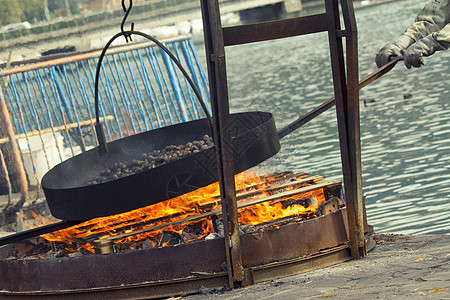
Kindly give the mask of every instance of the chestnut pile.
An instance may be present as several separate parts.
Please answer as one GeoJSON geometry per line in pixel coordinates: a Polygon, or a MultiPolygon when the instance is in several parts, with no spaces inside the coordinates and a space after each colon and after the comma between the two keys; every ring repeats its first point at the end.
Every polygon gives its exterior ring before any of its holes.
{"type": "Polygon", "coordinates": [[[202,140],[198,141],[188,142],[184,145],[170,145],[160,150],[154,150],[148,153],[142,153],[141,158],[130,161],[117,162],[108,168],[104,170],[96,177],[92,180],[88,181],[85,185],[94,185],[118,179],[127,176],[151,169],[201,151],[214,146],[213,140],[209,135],[204,135],[202,140]]]}

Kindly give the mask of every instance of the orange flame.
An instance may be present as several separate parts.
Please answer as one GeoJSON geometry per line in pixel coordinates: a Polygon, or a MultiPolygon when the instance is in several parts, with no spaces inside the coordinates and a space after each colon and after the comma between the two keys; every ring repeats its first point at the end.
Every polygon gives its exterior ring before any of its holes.
{"type": "Polygon", "coordinates": [[[244,209],[240,212],[239,221],[241,224],[254,225],[288,217],[308,215],[313,215],[319,204],[326,200],[325,199],[323,188],[314,191],[296,195],[288,198],[283,198],[275,202],[273,201],[264,202],[260,204],[244,209]],[[298,200],[304,198],[313,198],[317,200],[317,202],[306,207],[298,203],[286,206],[283,205],[283,201],[290,199],[294,199],[298,200]]]}
{"type": "MultiPolygon", "coordinates": [[[[118,235],[167,223],[203,213],[207,210],[220,209],[220,190],[218,182],[197,190],[150,206],[128,212],[107,217],[94,219],[72,227],[41,236],[49,241],[65,243],[69,252],[73,252],[79,249],[72,248],[74,242],[86,250],[94,252],[92,241],[118,235]]],[[[306,208],[299,204],[285,206],[282,199],[270,202],[266,202],[239,210],[239,223],[244,224],[258,224],[289,216],[313,215],[317,207],[325,199],[323,189],[316,191],[298,195],[288,199],[298,199],[315,197],[317,201],[314,206],[306,208]]],[[[195,224],[197,228],[201,228],[201,234],[192,239],[200,239],[213,232],[212,218],[206,218],[199,221],[195,221],[174,226],[170,225],[164,228],[135,235],[115,241],[116,244],[134,241],[135,242],[149,239],[155,247],[162,230],[175,232],[182,234],[187,226],[195,224]]],[[[246,171],[235,176],[236,190],[241,194],[251,191],[264,189],[270,186],[270,182],[264,181],[251,171],[246,171]]],[[[262,192],[254,195],[252,199],[266,197],[267,193],[262,192]]],[[[295,189],[299,186],[295,186],[290,189],[295,189]]]]}

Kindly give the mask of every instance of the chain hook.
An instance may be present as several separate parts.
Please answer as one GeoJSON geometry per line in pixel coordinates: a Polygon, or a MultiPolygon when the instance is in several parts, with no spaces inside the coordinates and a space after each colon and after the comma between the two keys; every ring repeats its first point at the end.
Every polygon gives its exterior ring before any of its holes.
{"type": "MultiPolygon", "coordinates": [[[[124,36],[127,43],[130,41],[132,41],[131,37],[131,33],[125,31],[124,28],[125,23],[128,16],[131,11],[133,5],[133,1],[131,0],[129,0],[129,6],[127,9],[125,5],[125,0],[122,0],[122,7],[125,13],[125,15],[122,21],[121,26],[121,31],[124,36]]],[[[134,31],[134,23],[131,23],[131,31],[134,31]]]]}

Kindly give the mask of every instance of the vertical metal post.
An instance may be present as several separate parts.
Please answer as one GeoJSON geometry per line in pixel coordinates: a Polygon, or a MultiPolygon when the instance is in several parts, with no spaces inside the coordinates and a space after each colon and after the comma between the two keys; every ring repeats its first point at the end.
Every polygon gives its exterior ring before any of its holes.
{"type": "Polygon", "coordinates": [[[363,223],[359,221],[363,215],[358,213],[362,205],[361,162],[360,149],[359,126],[359,96],[358,73],[356,26],[356,22],[350,18],[349,10],[354,8],[348,4],[348,0],[340,0],[346,3],[342,6],[346,20],[346,24],[350,27],[344,31],[341,30],[339,12],[338,0],[325,0],[328,25],[331,61],[336,102],[336,107],[342,163],[347,211],[348,215],[349,235],[352,257],[356,259],[364,255],[360,249],[364,243],[364,232],[363,223]],[[347,37],[347,82],[346,77],[342,38],[347,37]]]}
{"type": "Polygon", "coordinates": [[[241,285],[244,280],[244,273],[242,263],[242,256],[240,242],[236,193],[235,189],[233,155],[231,139],[229,108],[225,54],[219,6],[218,0],[201,0],[202,15],[204,30],[205,47],[211,95],[212,112],[213,114],[214,136],[217,160],[223,217],[225,237],[225,242],[227,261],[229,281],[231,288],[241,285]]]}
{"type": "Polygon", "coordinates": [[[362,188],[361,153],[360,132],[359,86],[357,27],[352,0],[341,0],[342,11],[345,29],[347,66],[347,95],[348,99],[347,106],[347,126],[349,149],[350,149],[349,158],[353,187],[352,193],[354,197],[356,232],[360,256],[365,256],[367,252],[364,235],[364,206],[362,188]]]}

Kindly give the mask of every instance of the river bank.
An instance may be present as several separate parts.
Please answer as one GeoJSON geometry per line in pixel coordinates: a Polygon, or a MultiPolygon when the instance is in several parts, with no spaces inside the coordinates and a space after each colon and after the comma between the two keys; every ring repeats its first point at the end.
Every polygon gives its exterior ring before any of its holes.
{"type": "MultiPolygon", "coordinates": [[[[87,51],[93,49],[102,48],[111,37],[119,31],[122,16],[106,18],[95,22],[82,22],[79,26],[70,27],[43,33],[26,35],[13,39],[0,41],[0,61],[5,62],[9,52],[13,52],[13,61],[27,59],[35,59],[39,57],[41,53],[49,50],[60,49],[67,47],[75,47],[77,51],[87,51]]],[[[203,41],[203,31],[200,10],[197,3],[188,5],[181,5],[174,14],[168,9],[161,11],[154,11],[143,14],[141,13],[131,14],[131,22],[136,22],[136,29],[144,32],[158,38],[165,38],[185,34],[192,34],[197,44],[203,41]]],[[[323,0],[302,0],[302,11],[290,14],[284,17],[288,18],[324,12],[323,0]]],[[[238,13],[234,12],[228,12],[222,15],[222,20],[223,26],[229,26],[242,24],[238,13]]],[[[394,0],[364,0],[362,1],[354,1],[354,5],[355,9],[365,8],[393,1],[394,0]]]]}
{"type": "Polygon", "coordinates": [[[265,299],[371,299],[450,299],[450,236],[442,235],[423,235],[419,236],[411,235],[375,234],[376,244],[375,248],[363,259],[355,260],[303,274],[277,279],[267,282],[229,291],[200,290],[201,294],[184,297],[182,299],[194,300],[199,299],[256,299],[260,300],[265,299]]]}

